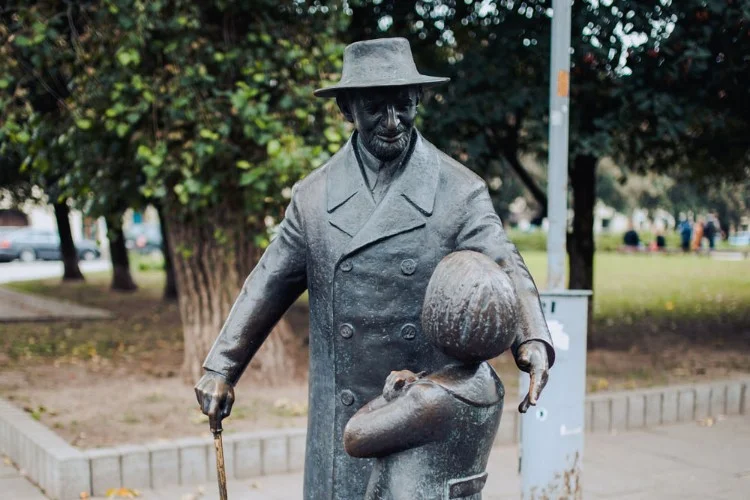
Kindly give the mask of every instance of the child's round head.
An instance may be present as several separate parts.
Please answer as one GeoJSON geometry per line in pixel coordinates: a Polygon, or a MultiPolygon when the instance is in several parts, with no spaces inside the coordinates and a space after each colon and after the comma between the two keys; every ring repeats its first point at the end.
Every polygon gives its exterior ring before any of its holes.
{"type": "Polygon", "coordinates": [[[437,266],[428,284],[422,312],[422,322],[423,332],[435,346],[448,355],[465,362],[478,362],[493,358],[509,348],[515,338],[518,319],[517,296],[509,276],[491,259],[483,254],[471,251],[460,251],[447,255],[437,266]]]}

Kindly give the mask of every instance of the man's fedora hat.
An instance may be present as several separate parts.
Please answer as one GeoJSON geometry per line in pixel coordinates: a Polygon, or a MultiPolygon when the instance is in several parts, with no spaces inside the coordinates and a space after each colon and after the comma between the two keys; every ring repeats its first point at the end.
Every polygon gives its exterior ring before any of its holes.
{"type": "Polygon", "coordinates": [[[415,85],[427,87],[450,81],[448,77],[436,77],[419,74],[414,62],[409,42],[404,38],[383,38],[352,43],[345,48],[342,76],[338,84],[316,90],[314,94],[319,97],[335,97],[338,91],[349,89],[356,89],[378,87],[415,85]]]}

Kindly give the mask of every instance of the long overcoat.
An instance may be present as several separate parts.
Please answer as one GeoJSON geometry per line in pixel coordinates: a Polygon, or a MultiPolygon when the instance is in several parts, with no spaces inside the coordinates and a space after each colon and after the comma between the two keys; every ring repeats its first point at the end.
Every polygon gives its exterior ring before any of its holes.
{"type": "Polygon", "coordinates": [[[245,283],[203,367],[221,373],[234,385],[279,318],[306,288],[309,292],[310,318],[309,412],[303,498],[312,500],[364,498],[373,460],[351,458],[343,448],[343,430],[350,417],[362,406],[379,395],[390,370],[434,371],[445,366],[448,359],[428,342],[421,332],[420,317],[426,286],[439,260],[455,250],[474,250],[490,256],[511,276],[519,296],[521,319],[513,350],[530,339],[545,342],[551,366],[555,356],[535,285],[517,250],[507,239],[482,179],[443,153],[414,131],[409,150],[400,174],[393,181],[381,202],[376,204],[364,181],[354,150],[354,135],[334,157],[297,184],[277,235],[245,283]]]}

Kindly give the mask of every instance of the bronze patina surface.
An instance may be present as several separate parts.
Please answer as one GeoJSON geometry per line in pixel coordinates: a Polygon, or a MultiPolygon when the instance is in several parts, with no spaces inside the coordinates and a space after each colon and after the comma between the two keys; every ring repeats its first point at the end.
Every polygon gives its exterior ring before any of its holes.
{"type": "Polygon", "coordinates": [[[449,357],[449,364],[436,372],[415,374],[409,370],[393,371],[386,380],[382,395],[367,404],[350,419],[344,431],[345,449],[351,456],[376,459],[365,495],[365,500],[448,499],[456,498],[479,500],[488,475],[486,467],[500,420],[503,406],[504,388],[498,376],[486,360],[498,355],[511,346],[517,326],[517,297],[509,277],[494,261],[483,255],[472,251],[461,251],[447,255],[438,265],[428,285],[422,311],[422,332],[437,349],[449,357]]]}
{"type": "Polygon", "coordinates": [[[304,497],[311,500],[364,498],[374,460],[350,457],[343,448],[343,433],[346,423],[364,405],[381,394],[383,382],[392,370],[437,371],[449,364],[450,358],[425,339],[420,322],[426,287],[437,264],[449,253],[466,249],[485,254],[509,274],[518,297],[518,321],[511,348],[520,368],[533,374],[530,392],[522,405],[535,404],[555,355],[534,282],[515,246],[507,238],[483,180],[430,144],[413,126],[423,87],[446,81],[418,73],[407,40],[398,38],[356,42],[345,49],[342,82],[316,93],[322,97],[335,97],[344,116],[356,129],[347,143],[327,163],[296,184],[279,232],[247,280],[204,365],[206,373],[195,389],[201,408],[210,418],[220,420],[229,415],[234,398],[232,388],[277,321],[302,292],[308,289],[310,309],[310,345],[309,406],[304,497]]]}

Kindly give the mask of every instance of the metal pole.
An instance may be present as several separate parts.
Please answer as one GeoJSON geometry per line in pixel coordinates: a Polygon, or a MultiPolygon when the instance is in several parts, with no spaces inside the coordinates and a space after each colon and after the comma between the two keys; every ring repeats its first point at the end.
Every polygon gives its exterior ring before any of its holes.
{"type": "MultiPolygon", "coordinates": [[[[548,187],[548,292],[541,295],[544,312],[556,352],[556,361],[551,370],[549,382],[536,407],[532,407],[521,419],[520,451],[521,499],[546,498],[558,498],[581,499],[583,495],[582,466],[584,444],[587,314],[590,291],[565,290],[567,214],[570,43],[571,39],[571,0],[553,0],[551,43],[548,187]]],[[[522,374],[519,385],[519,398],[528,391],[529,377],[522,374]]]]}
{"type": "Polygon", "coordinates": [[[548,291],[565,290],[567,213],[568,158],[570,62],[571,28],[571,0],[552,0],[553,9],[551,39],[550,99],[548,171],[548,219],[549,223],[547,244],[548,260],[548,291]]]}

